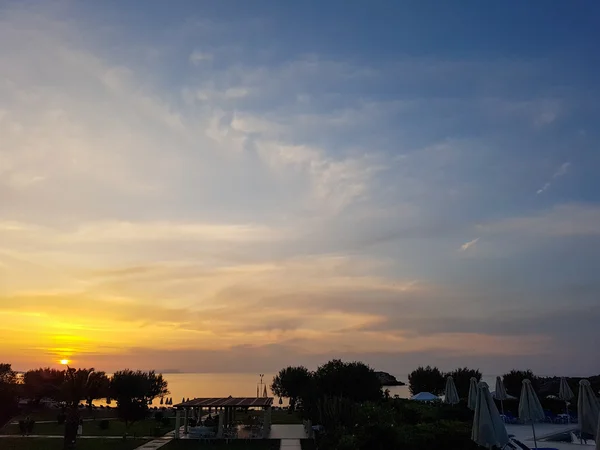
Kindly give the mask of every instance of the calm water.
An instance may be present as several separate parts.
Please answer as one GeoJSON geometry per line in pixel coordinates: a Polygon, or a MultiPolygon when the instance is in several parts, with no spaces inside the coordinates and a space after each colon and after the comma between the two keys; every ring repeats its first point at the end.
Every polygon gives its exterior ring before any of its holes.
{"type": "MultiPolygon", "coordinates": [[[[168,384],[174,403],[179,403],[183,398],[208,397],[225,397],[229,396],[238,397],[254,397],[257,393],[257,385],[260,381],[258,374],[230,373],[185,373],[181,374],[164,374],[168,384]]],[[[402,398],[410,398],[408,386],[388,387],[392,396],[397,395],[402,398]]],[[[274,396],[268,387],[272,381],[274,374],[265,374],[263,381],[267,386],[268,396],[274,396]]],[[[483,376],[482,380],[490,384],[490,390],[494,390],[495,382],[495,376],[483,376]]],[[[407,375],[395,375],[397,379],[404,382],[408,381],[407,375]]],[[[153,404],[158,405],[160,400],[155,400],[153,404]]]]}

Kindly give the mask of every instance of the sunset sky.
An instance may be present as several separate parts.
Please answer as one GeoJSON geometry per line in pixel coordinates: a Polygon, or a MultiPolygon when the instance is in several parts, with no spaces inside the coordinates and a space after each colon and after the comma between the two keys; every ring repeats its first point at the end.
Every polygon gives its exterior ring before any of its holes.
{"type": "Polygon", "coordinates": [[[287,364],[314,366],[332,357],[363,360],[381,369],[403,374],[421,364],[436,364],[445,369],[471,364],[490,374],[527,366],[540,373],[587,374],[600,372],[600,178],[600,3],[559,1],[239,1],[0,1],[0,360],[20,370],[58,364],[61,359],[110,371],[124,367],[209,372],[271,372],[287,364]]]}

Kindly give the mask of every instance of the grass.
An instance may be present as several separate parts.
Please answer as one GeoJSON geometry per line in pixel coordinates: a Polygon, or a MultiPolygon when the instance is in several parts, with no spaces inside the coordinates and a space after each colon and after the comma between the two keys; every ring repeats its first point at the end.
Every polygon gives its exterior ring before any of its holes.
{"type": "MultiPolygon", "coordinates": [[[[36,421],[56,420],[57,416],[60,412],[60,409],[40,408],[42,409],[21,414],[11,420],[12,421],[16,421],[24,419],[28,416],[32,419],[36,421]]],[[[84,419],[93,418],[99,419],[104,418],[115,418],[117,415],[116,409],[110,409],[106,408],[100,409],[94,409],[82,408],[80,411],[80,417],[84,419]]]]}
{"type": "Polygon", "coordinates": [[[215,450],[234,450],[238,449],[243,450],[279,450],[280,446],[280,440],[261,440],[259,439],[247,441],[243,440],[232,440],[227,443],[225,441],[201,442],[197,440],[174,440],[163,447],[161,447],[161,450],[187,450],[192,449],[215,450]]]}
{"type": "MultiPolygon", "coordinates": [[[[4,450],[63,450],[63,440],[55,438],[0,438],[0,447],[4,450]]],[[[133,450],[149,440],[131,439],[126,440],[118,439],[79,439],[77,442],[77,450],[133,450]]]]}
{"type": "MultiPolygon", "coordinates": [[[[273,410],[271,413],[271,424],[302,424],[302,420],[300,416],[296,413],[291,414],[286,410],[273,410]]],[[[263,411],[249,411],[246,413],[236,413],[236,420],[245,421],[246,417],[252,415],[260,417],[263,417],[263,411]]]]}
{"type": "MultiPolygon", "coordinates": [[[[148,436],[163,435],[175,428],[175,419],[171,418],[169,426],[164,426],[161,422],[158,431],[156,427],[158,423],[153,419],[132,423],[126,433],[131,436],[148,436]]],[[[84,422],[83,427],[83,434],[89,436],[120,436],[124,435],[126,430],[124,422],[117,420],[110,420],[108,429],[104,430],[100,428],[100,420],[96,421],[84,422]]],[[[55,422],[51,423],[36,423],[31,434],[38,435],[64,435],[64,425],[59,425],[55,422]]],[[[21,434],[19,426],[15,424],[6,426],[0,433],[0,434],[19,435],[21,434]]]]}

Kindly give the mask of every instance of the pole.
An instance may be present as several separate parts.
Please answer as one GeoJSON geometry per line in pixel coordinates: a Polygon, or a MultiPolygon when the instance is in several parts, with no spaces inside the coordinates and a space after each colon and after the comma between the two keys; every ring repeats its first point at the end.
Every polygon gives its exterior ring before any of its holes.
{"type": "Polygon", "coordinates": [[[534,421],[532,419],[531,423],[533,432],[533,434],[535,449],[537,450],[537,442],[535,432],[534,421]]]}

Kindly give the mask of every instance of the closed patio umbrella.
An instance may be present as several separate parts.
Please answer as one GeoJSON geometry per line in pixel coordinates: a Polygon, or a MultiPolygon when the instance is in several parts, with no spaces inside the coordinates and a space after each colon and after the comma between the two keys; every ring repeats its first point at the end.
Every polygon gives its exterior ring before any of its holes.
{"type": "Polygon", "coordinates": [[[507,399],[508,398],[505,387],[503,383],[501,376],[497,376],[496,379],[495,389],[494,393],[494,397],[495,399],[500,401],[502,414],[504,417],[503,401],[507,399]]]}
{"type": "Polygon", "coordinates": [[[163,405],[164,404],[164,400],[162,396],[160,399],[160,405],[163,405]]]}
{"type": "Polygon", "coordinates": [[[475,377],[471,377],[470,379],[470,383],[468,397],[468,405],[469,409],[474,410],[475,410],[476,405],[477,401],[477,394],[478,390],[477,383],[478,383],[476,378],[475,377]]]}
{"type": "Polygon", "coordinates": [[[510,441],[504,424],[489,391],[488,383],[482,382],[477,385],[477,393],[475,403],[475,409],[471,439],[479,445],[488,448],[496,447],[502,448],[510,441]]]}
{"type": "Polygon", "coordinates": [[[444,402],[451,405],[457,404],[460,401],[456,387],[452,376],[448,376],[446,381],[445,392],[444,402]]]}
{"type": "Polygon", "coordinates": [[[537,441],[535,433],[535,427],[534,422],[537,420],[541,420],[545,419],[545,414],[540,402],[534,390],[530,380],[526,379],[523,381],[519,406],[519,418],[524,421],[531,421],[532,428],[535,447],[537,448],[537,441]]]}
{"type": "Polygon", "coordinates": [[[565,401],[566,414],[569,418],[568,402],[574,398],[574,394],[569,386],[565,377],[561,377],[560,382],[559,390],[559,394],[558,399],[565,401]]]}
{"type": "Polygon", "coordinates": [[[269,397],[268,396],[267,392],[267,388],[265,384],[263,394],[264,399],[265,398],[269,397]]]}
{"type": "Polygon", "coordinates": [[[596,433],[600,407],[598,400],[595,395],[588,380],[584,379],[579,382],[578,411],[578,419],[580,431],[582,433],[586,433],[592,435],[596,433]]]}
{"type": "Polygon", "coordinates": [[[595,435],[596,450],[600,450],[600,417],[599,417],[597,429],[596,436],[595,435]]]}

